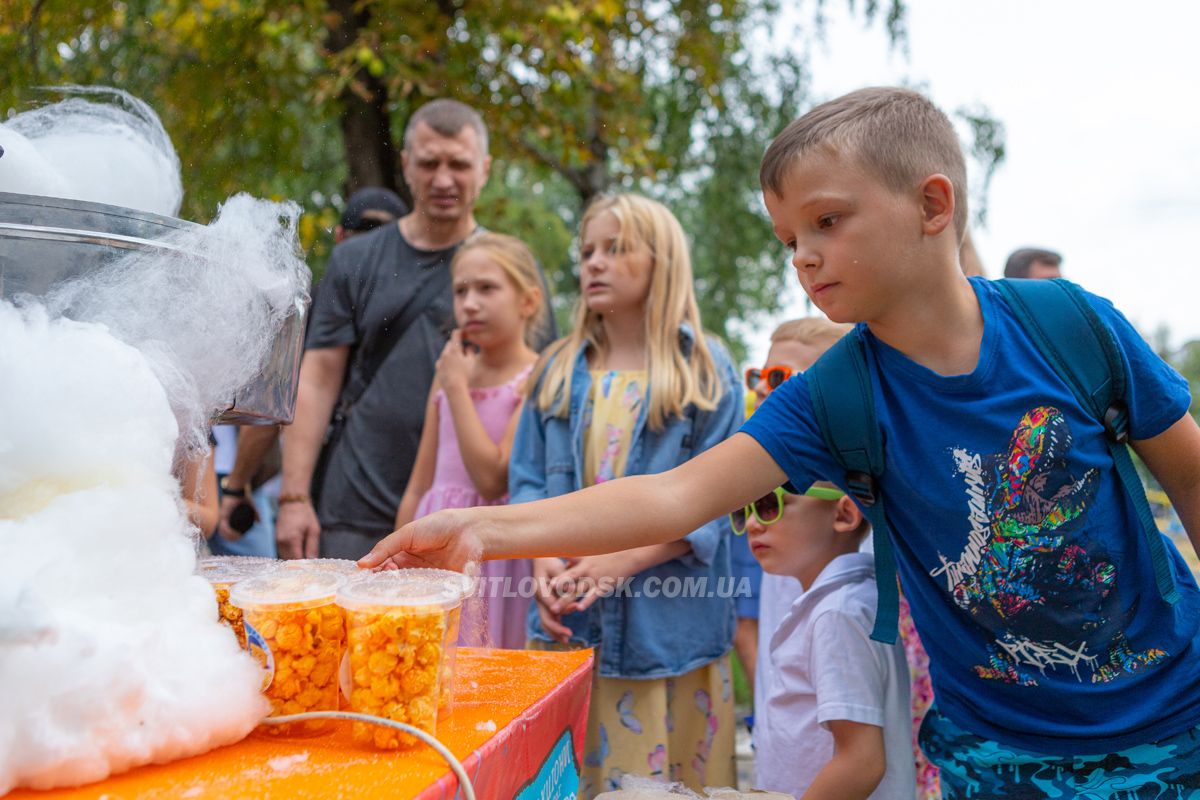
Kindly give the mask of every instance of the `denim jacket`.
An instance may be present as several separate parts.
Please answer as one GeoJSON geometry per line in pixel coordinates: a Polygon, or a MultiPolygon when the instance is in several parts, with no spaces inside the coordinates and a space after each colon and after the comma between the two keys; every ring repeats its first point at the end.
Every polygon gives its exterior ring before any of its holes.
{"type": "MultiPolygon", "coordinates": [[[[573,630],[572,642],[598,648],[600,676],[641,679],[679,676],[722,657],[731,647],[735,622],[729,543],[731,532],[727,515],[709,522],[685,537],[693,549],[683,556],[638,573],[624,590],[596,602],[588,611],[564,615],[562,622],[573,630]]],[[[582,488],[585,433],[592,419],[591,378],[585,352],[579,353],[572,372],[569,417],[558,417],[536,407],[536,388],[522,410],[514,440],[509,471],[510,503],[522,503],[565,494],[582,488]]],[[[643,403],[631,438],[625,475],[652,474],[672,469],[737,432],[743,420],[744,408],[739,378],[724,347],[714,339],[707,340],[723,392],[715,409],[705,412],[690,405],[683,417],[671,418],[658,433],[646,426],[647,403],[643,403]]],[[[526,631],[533,640],[552,641],[542,629],[535,604],[530,610],[526,631]]],[[[695,335],[686,326],[680,330],[681,347],[690,355],[695,335]]]]}

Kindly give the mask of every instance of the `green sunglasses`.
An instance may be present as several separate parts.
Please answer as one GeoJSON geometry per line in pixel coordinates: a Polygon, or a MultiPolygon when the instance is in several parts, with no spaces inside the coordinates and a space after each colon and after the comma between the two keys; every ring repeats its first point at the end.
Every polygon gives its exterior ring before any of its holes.
{"type": "MultiPolygon", "coordinates": [[[[765,527],[779,521],[783,514],[785,489],[778,486],[773,492],[736,511],[729,514],[732,529],[735,534],[740,535],[745,533],[748,520],[750,515],[765,527]]],[[[805,491],[803,495],[824,500],[837,500],[846,494],[842,490],[834,488],[813,486],[805,491]]]]}

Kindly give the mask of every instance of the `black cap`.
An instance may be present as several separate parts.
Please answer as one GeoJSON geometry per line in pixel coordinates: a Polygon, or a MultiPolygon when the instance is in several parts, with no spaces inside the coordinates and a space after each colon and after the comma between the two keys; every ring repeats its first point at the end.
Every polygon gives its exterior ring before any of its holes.
{"type": "Polygon", "coordinates": [[[354,192],[350,197],[341,218],[341,225],[345,230],[356,231],[370,230],[386,221],[385,216],[394,219],[408,214],[408,209],[401,198],[392,190],[381,187],[367,187],[354,192]]]}

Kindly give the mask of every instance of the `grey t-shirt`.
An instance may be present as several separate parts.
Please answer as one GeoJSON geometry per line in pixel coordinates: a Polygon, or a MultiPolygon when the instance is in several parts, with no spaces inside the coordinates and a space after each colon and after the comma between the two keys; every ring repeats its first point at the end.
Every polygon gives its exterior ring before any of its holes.
{"type": "MultiPolygon", "coordinates": [[[[322,483],[314,488],[318,497],[317,513],[323,529],[352,531],[378,538],[390,533],[399,502],[413,467],[435,364],[453,324],[453,305],[449,265],[457,246],[433,252],[417,249],[404,239],[395,223],[349,238],[334,249],[314,296],[305,345],[307,349],[342,346],[351,347],[346,388],[368,381],[364,367],[378,360],[377,352],[388,346],[387,326],[401,317],[427,281],[436,281],[442,288],[423,293],[431,299],[402,333],[362,395],[350,408],[340,435],[328,455],[322,483]]],[[[540,348],[554,337],[552,329],[545,341],[537,343],[540,348]]]]}

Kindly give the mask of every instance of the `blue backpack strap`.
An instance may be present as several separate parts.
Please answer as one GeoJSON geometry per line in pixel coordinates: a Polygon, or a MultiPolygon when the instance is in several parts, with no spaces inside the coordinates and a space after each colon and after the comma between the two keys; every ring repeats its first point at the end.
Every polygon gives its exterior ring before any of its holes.
{"type": "Polygon", "coordinates": [[[873,529],[876,580],[878,599],[872,639],[892,645],[897,638],[899,603],[896,566],[879,481],[885,469],[883,442],[875,411],[872,383],[866,358],[865,344],[858,330],[853,330],[837,342],[805,373],[818,425],[833,457],[844,468],[846,488],[859,502],[873,529]]]}
{"type": "Polygon", "coordinates": [[[1168,556],[1144,492],[1144,487],[1128,452],[1129,422],[1124,361],[1112,331],[1101,319],[1077,285],[1065,280],[1001,280],[993,282],[1020,323],[1058,374],[1070,387],[1084,408],[1105,427],[1107,444],[1124,487],[1132,499],[1145,535],[1159,593],[1168,604],[1175,604],[1179,598],[1168,556]]]}

